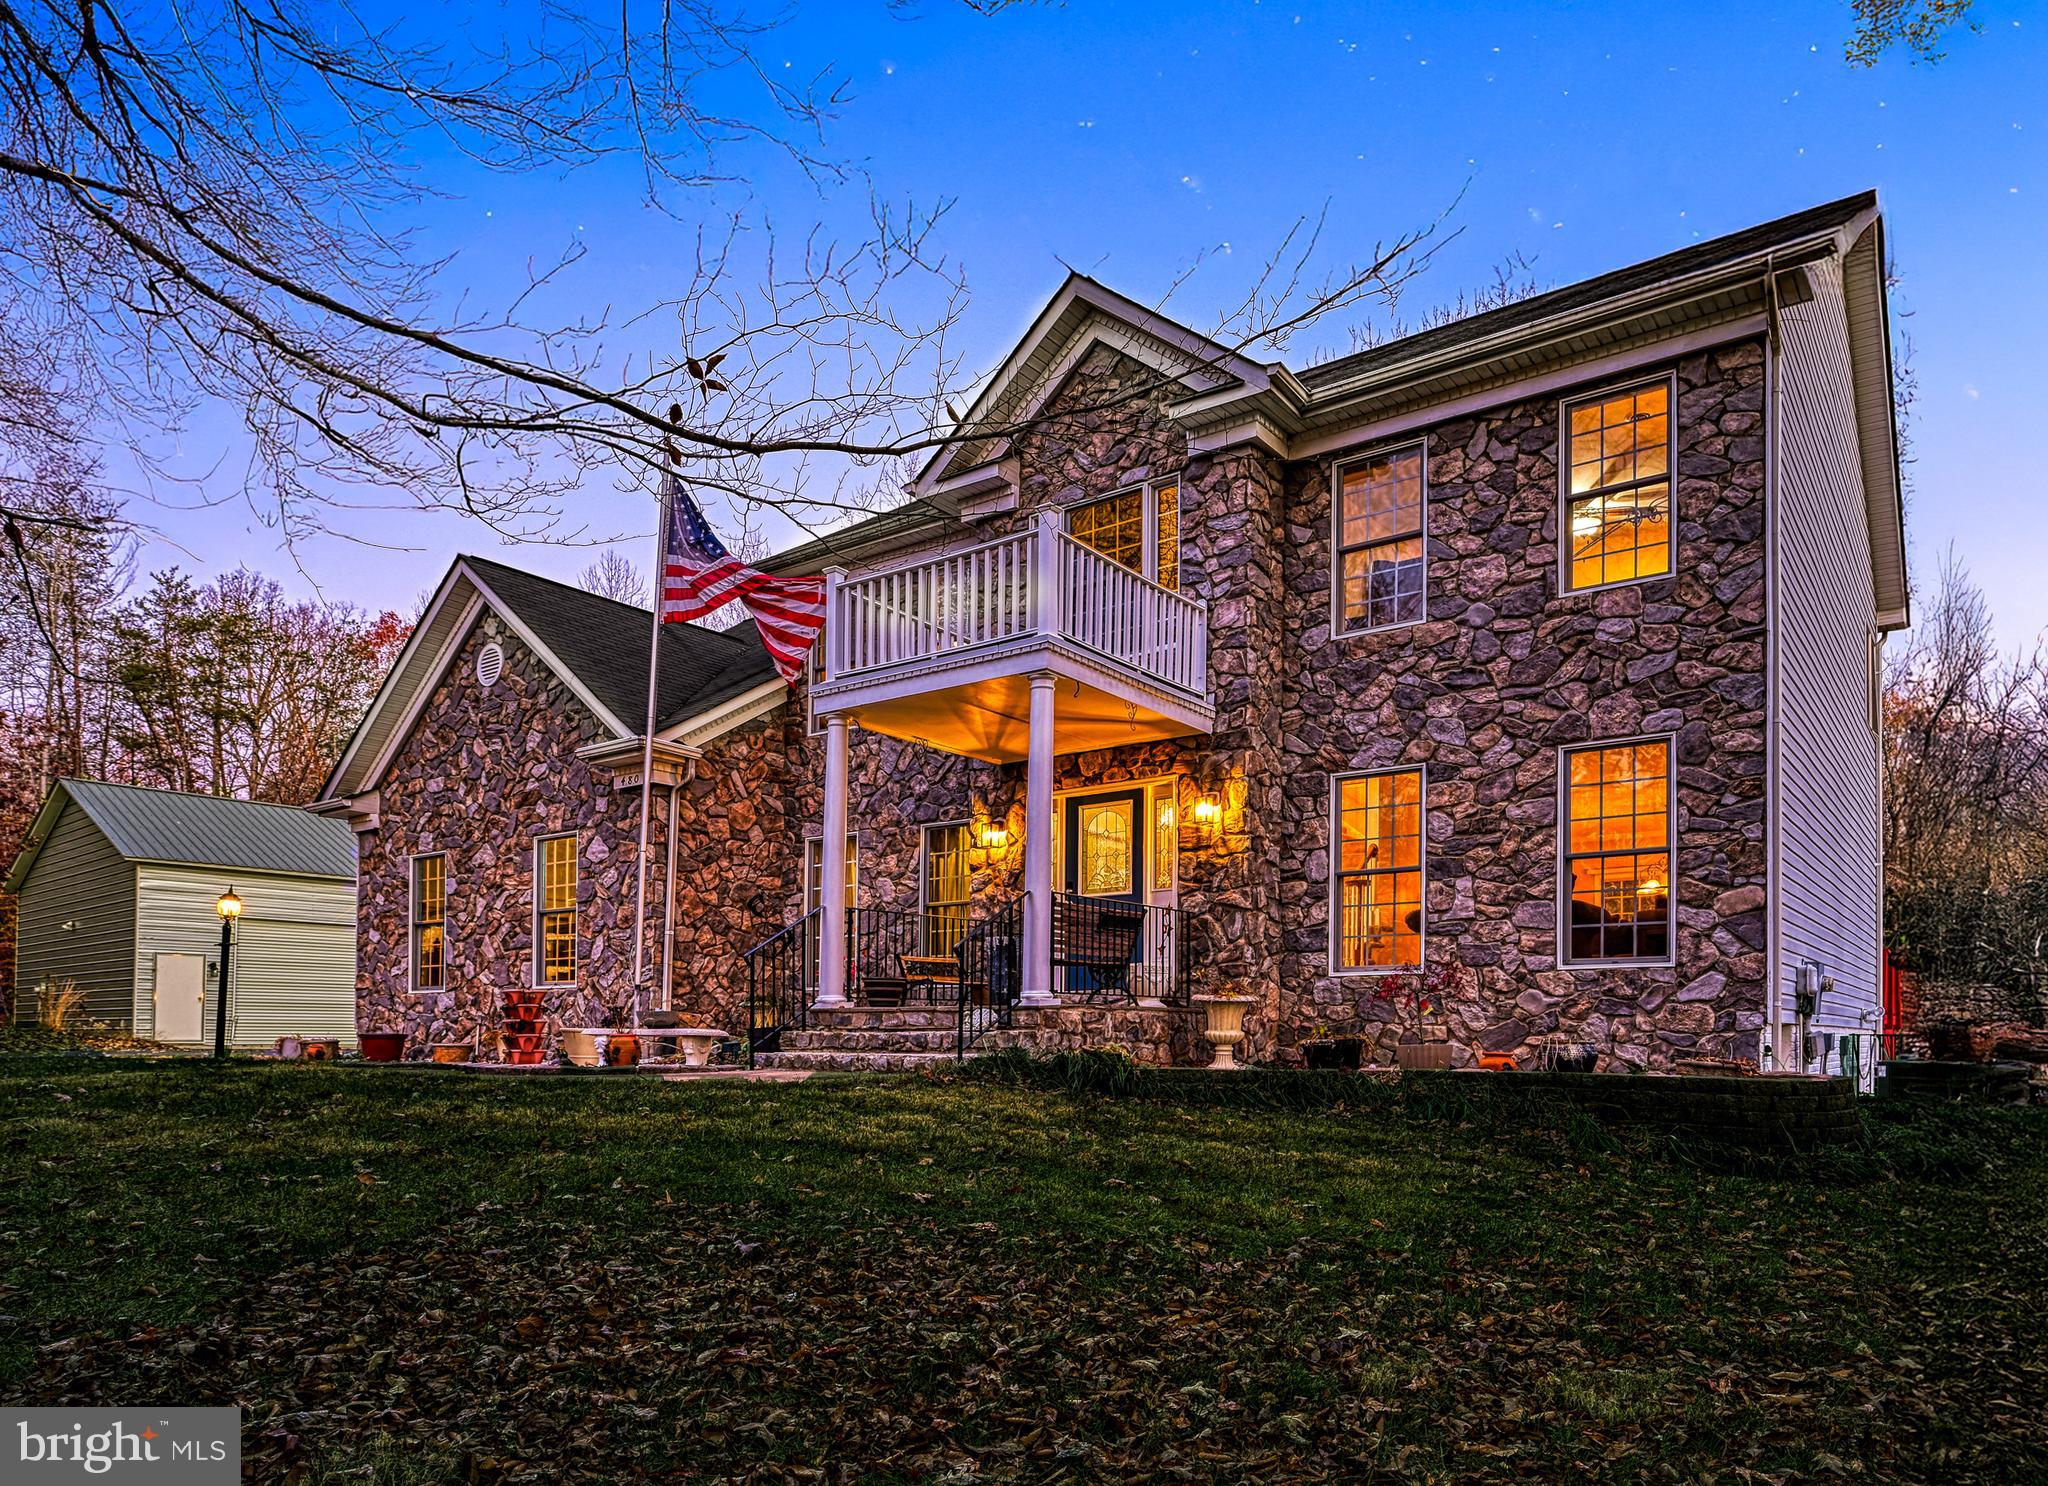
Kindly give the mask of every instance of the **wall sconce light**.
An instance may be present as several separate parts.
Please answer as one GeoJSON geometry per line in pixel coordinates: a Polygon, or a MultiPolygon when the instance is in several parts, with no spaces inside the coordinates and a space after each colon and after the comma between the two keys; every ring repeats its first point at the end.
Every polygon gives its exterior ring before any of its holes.
{"type": "Polygon", "coordinates": [[[1007,824],[988,822],[981,825],[978,832],[980,846],[985,850],[996,852],[1002,851],[1009,845],[1010,833],[1007,824]]]}
{"type": "Polygon", "coordinates": [[[1215,795],[1203,795],[1194,802],[1192,809],[1192,818],[1196,825],[1205,829],[1213,829],[1220,824],[1222,811],[1220,802],[1215,795]]]}

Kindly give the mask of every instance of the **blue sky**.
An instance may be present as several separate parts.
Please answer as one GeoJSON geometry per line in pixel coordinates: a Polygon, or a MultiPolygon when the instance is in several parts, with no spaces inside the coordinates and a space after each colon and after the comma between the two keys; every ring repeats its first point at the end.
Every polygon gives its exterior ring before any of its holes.
{"type": "MultiPolygon", "coordinates": [[[[1881,190],[1901,283],[1893,305],[1918,378],[1910,539],[1922,575],[1952,542],[1988,592],[2010,643],[2048,628],[2045,486],[2028,442],[2048,387],[2039,346],[2048,327],[2047,22],[2022,5],[1979,0],[1982,35],[1958,34],[1938,67],[1894,57],[1866,72],[1841,60],[1850,20],[1845,0],[1684,8],[1635,4],[1336,6],[1277,0],[1024,9],[986,19],[937,0],[910,14],[864,0],[802,5],[764,51],[794,72],[835,61],[854,91],[830,143],[896,194],[957,199],[941,236],[969,277],[968,365],[985,368],[1003,354],[1071,264],[1151,301],[1198,255],[1211,255],[1174,304],[1192,321],[1215,309],[1297,217],[1329,208],[1325,256],[1334,265],[1459,203],[1448,225],[1460,232],[1403,305],[1411,313],[1486,280],[1505,254],[1521,253],[1545,286],[1574,280],[1869,186],[1881,190]]],[[[550,257],[573,234],[591,251],[569,294],[583,306],[629,312],[657,293],[685,244],[683,229],[642,208],[629,173],[520,181],[466,178],[452,163],[426,160],[458,195],[427,219],[428,245],[458,254],[451,281],[498,287],[530,256],[550,257]]],[[[210,573],[240,561],[274,572],[292,587],[404,610],[466,548],[569,578],[595,555],[588,547],[498,548],[492,536],[451,517],[361,512],[350,526],[394,551],[317,538],[291,557],[239,499],[202,512],[139,510],[184,551],[157,544],[145,559],[210,573]]],[[[754,201],[790,231],[852,210],[771,169],[752,183],[754,201]]],[[[187,470],[240,467],[231,419],[190,429],[178,453],[187,470]]],[[[647,529],[651,518],[608,488],[589,491],[584,513],[599,530],[647,529]]],[[[1318,341],[1344,344],[1335,321],[1289,355],[1298,364],[1318,341]]],[[[645,541],[621,545],[644,565],[645,541]]]]}

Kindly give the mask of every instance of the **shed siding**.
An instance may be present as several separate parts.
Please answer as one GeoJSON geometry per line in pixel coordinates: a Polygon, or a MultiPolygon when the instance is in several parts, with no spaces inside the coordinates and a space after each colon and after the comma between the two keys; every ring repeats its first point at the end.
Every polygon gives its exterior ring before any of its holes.
{"type": "Polygon", "coordinates": [[[220,869],[143,864],[138,873],[135,1004],[138,1026],[153,1021],[154,965],[158,953],[181,952],[205,954],[209,965],[203,1026],[210,1038],[215,1012],[220,926],[214,903],[231,882],[245,905],[236,933],[230,1000],[229,1041],[237,1046],[268,1046],[280,1035],[327,1036],[354,1042],[355,888],[353,881],[228,872],[220,869]]]}
{"type": "Polygon", "coordinates": [[[1774,723],[1779,809],[1778,962],[1774,969],[1782,1005],[1789,1006],[1796,969],[1807,958],[1821,962],[1835,983],[1817,1024],[1845,1030],[1875,1030],[1882,917],[1882,844],[1879,740],[1873,721],[1872,646],[1874,602],[1841,265],[1833,259],[1806,268],[1815,298],[1781,312],[1778,478],[1778,708],[1774,723]]]}
{"type": "Polygon", "coordinates": [[[25,1021],[36,1019],[36,988],[44,981],[72,980],[87,993],[85,1016],[121,1028],[129,1027],[133,1002],[135,871],[75,802],[67,801],[22,886],[18,913],[17,983],[20,1014],[25,1021]]]}

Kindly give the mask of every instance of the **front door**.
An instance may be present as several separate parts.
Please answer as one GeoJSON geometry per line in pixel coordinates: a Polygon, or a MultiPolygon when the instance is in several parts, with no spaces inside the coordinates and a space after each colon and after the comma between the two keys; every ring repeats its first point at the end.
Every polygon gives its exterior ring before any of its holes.
{"type": "Polygon", "coordinates": [[[154,1001],[154,1040],[167,1043],[197,1044],[202,1040],[204,1003],[206,990],[206,959],[203,955],[184,953],[160,953],[155,958],[154,1001]]]}
{"type": "MultiPolygon", "coordinates": [[[[1083,898],[1129,903],[1142,907],[1146,901],[1147,813],[1145,789],[1137,788],[1067,797],[1063,822],[1065,891],[1083,898]]],[[[1064,991],[1084,994],[1099,989],[1104,977],[1082,966],[1069,966],[1064,991]]],[[[1133,964],[1142,963],[1143,938],[1135,937],[1130,957],[1133,964]]]]}

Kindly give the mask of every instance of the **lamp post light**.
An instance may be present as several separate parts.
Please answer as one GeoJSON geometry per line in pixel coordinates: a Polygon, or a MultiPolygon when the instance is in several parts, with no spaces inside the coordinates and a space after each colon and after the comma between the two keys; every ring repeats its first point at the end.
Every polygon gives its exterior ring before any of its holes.
{"type": "Polygon", "coordinates": [[[216,908],[222,924],[213,1055],[216,1060],[224,1060],[226,1056],[226,1032],[228,991],[230,978],[233,927],[242,912],[242,901],[231,886],[217,901],[216,908]]]}

